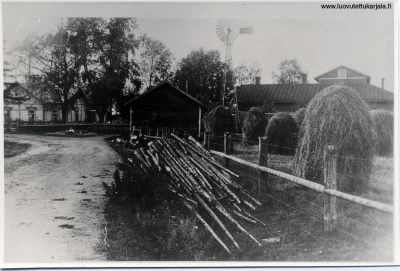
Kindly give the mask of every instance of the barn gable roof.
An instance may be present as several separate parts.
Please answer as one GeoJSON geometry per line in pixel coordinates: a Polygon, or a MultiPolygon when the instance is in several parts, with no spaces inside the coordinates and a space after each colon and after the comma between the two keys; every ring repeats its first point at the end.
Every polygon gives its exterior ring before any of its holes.
{"type": "MultiPolygon", "coordinates": [[[[318,84],[273,84],[261,84],[259,85],[244,85],[237,87],[237,95],[239,104],[261,104],[266,100],[277,102],[298,103],[308,103],[316,94],[324,89],[328,85],[318,84]]],[[[373,85],[363,83],[353,83],[349,82],[345,84],[355,89],[366,102],[393,102],[394,96],[392,92],[377,87],[373,85]]]]}
{"type": "Polygon", "coordinates": [[[363,77],[368,79],[371,77],[358,71],[343,65],[341,65],[320,75],[314,78],[317,82],[319,80],[317,79],[328,78],[333,78],[331,79],[337,78],[337,70],[342,69],[346,69],[348,72],[348,77],[363,77]]]}
{"type": "Polygon", "coordinates": [[[187,93],[181,90],[172,84],[168,81],[164,81],[160,83],[142,94],[132,99],[124,104],[124,106],[130,105],[131,104],[139,100],[163,86],[166,85],[170,86],[170,88],[169,89],[176,91],[176,93],[183,96],[187,98],[198,105],[204,108],[206,108],[202,103],[187,93]]]}

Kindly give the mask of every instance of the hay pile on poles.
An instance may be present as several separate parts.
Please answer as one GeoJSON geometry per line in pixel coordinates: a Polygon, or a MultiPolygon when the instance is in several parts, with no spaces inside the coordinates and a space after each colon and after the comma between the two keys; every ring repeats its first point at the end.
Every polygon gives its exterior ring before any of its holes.
{"type": "Polygon", "coordinates": [[[301,125],[303,121],[305,115],[306,109],[307,108],[302,108],[298,109],[294,114],[293,117],[296,122],[299,128],[300,126],[301,128],[301,125]]]}
{"type": "Polygon", "coordinates": [[[300,129],[299,142],[296,150],[296,154],[294,164],[294,174],[319,183],[323,183],[323,171],[324,151],[328,145],[332,145],[336,148],[337,158],[338,188],[343,191],[348,192],[361,192],[369,178],[374,150],[374,141],[373,122],[368,110],[368,107],[356,91],[346,86],[338,85],[334,85],[326,88],[312,99],[307,108],[303,122],[300,129]]]}
{"type": "Polygon", "coordinates": [[[247,141],[257,141],[259,137],[264,135],[265,128],[266,124],[266,119],[264,113],[262,109],[256,107],[252,107],[247,113],[243,124],[243,132],[244,140],[247,141]]]}
{"type": "Polygon", "coordinates": [[[212,110],[204,117],[204,121],[203,121],[206,132],[210,132],[211,136],[223,136],[225,132],[235,132],[235,120],[230,111],[221,106],[217,106],[212,110]]]}
{"type": "Polygon", "coordinates": [[[238,182],[239,175],[220,165],[204,147],[191,136],[186,139],[171,133],[171,138],[153,138],[145,145],[131,143],[135,148],[131,151],[132,155],[128,160],[146,176],[155,171],[165,175],[165,181],[157,185],[174,194],[180,199],[190,212],[194,214],[207,230],[227,253],[231,254],[233,249],[237,251],[240,250],[240,246],[231,233],[232,230],[239,231],[251,241],[260,246],[260,242],[243,226],[242,222],[258,224],[265,226],[266,225],[252,214],[261,203],[246,192],[238,182]]]}
{"type": "Polygon", "coordinates": [[[280,112],[275,114],[269,121],[266,130],[266,135],[268,147],[268,152],[278,154],[294,154],[297,145],[298,131],[298,127],[293,117],[288,113],[280,112]]]}
{"type": "Polygon", "coordinates": [[[393,153],[393,141],[394,125],[394,121],[393,114],[386,110],[374,110],[370,112],[372,118],[374,122],[375,134],[375,154],[383,156],[391,156],[393,153]]]}

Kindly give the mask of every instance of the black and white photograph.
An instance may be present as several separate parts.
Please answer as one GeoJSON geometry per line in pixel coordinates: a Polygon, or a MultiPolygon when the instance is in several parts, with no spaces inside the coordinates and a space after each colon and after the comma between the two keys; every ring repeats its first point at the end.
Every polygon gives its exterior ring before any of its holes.
{"type": "Polygon", "coordinates": [[[397,142],[394,135],[397,119],[397,41],[395,7],[398,3],[392,1],[198,2],[22,2],[2,1],[2,9],[3,151],[4,178],[2,219],[3,266],[22,266],[73,265],[80,266],[126,264],[131,266],[188,264],[265,265],[393,264],[399,261],[399,196],[397,142]]]}

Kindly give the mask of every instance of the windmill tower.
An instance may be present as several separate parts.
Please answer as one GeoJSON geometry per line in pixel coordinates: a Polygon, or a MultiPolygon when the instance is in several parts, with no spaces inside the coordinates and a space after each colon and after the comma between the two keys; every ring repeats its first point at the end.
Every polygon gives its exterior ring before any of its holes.
{"type": "Polygon", "coordinates": [[[225,95],[226,91],[227,73],[227,67],[232,67],[232,49],[233,41],[237,38],[239,34],[252,34],[253,30],[252,27],[239,27],[236,21],[232,20],[223,19],[218,21],[216,28],[216,33],[219,39],[224,43],[225,47],[225,58],[224,60],[225,64],[223,77],[222,100],[222,105],[225,106],[225,95]]]}

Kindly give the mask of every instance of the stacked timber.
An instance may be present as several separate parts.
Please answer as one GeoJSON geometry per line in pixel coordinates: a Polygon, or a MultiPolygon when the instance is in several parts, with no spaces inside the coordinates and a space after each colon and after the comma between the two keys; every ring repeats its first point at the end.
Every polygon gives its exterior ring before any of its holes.
{"type": "Polygon", "coordinates": [[[153,138],[145,145],[136,143],[137,148],[132,151],[134,158],[129,160],[134,163],[139,163],[144,172],[155,170],[165,173],[168,181],[165,187],[182,199],[184,204],[199,220],[221,246],[230,254],[232,249],[240,250],[240,246],[228,229],[236,228],[257,245],[261,246],[260,242],[247,230],[241,225],[242,221],[258,224],[265,226],[264,223],[251,214],[261,203],[243,190],[240,184],[236,182],[239,175],[220,165],[202,145],[190,136],[185,140],[172,133],[170,138],[153,138]]]}

